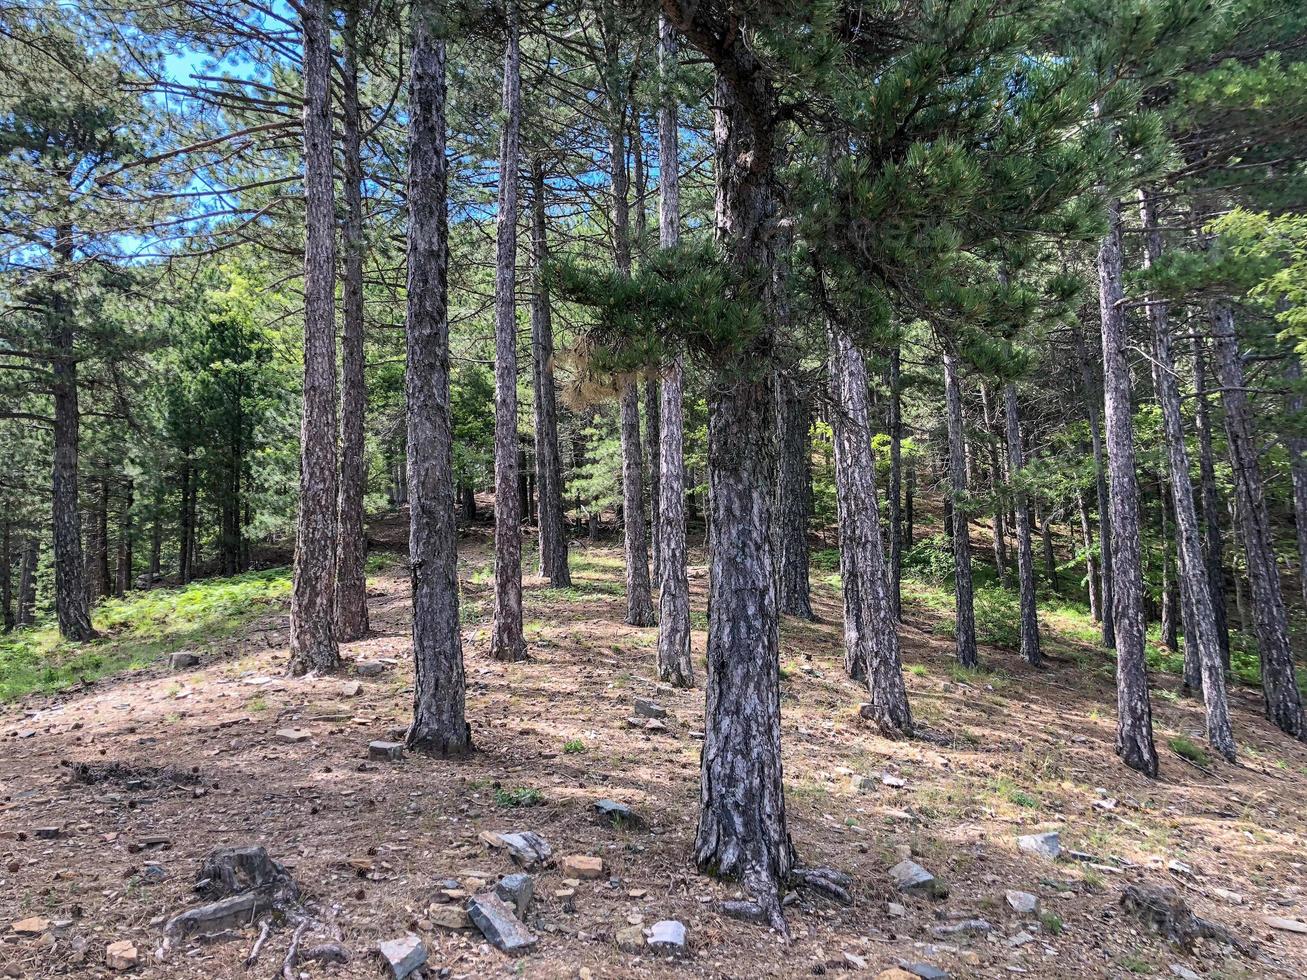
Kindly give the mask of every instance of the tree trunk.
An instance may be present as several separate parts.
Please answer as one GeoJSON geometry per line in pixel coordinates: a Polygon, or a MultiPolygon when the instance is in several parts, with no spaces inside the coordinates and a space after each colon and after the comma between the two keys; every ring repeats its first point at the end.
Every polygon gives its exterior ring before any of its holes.
{"type": "MultiPolygon", "coordinates": [[[[1307,608],[1307,437],[1295,434],[1285,440],[1290,459],[1295,534],[1298,554],[1298,576],[1304,607],[1307,608]]],[[[1291,351],[1285,373],[1291,391],[1286,404],[1287,412],[1294,417],[1290,422],[1296,429],[1301,426],[1304,398],[1301,389],[1302,368],[1297,351],[1291,351]]]]}
{"type": "Polygon", "coordinates": [[[1165,481],[1159,479],[1158,489],[1160,521],[1161,578],[1160,601],[1160,641],[1163,647],[1172,651],[1179,651],[1179,596],[1171,552],[1172,548],[1171,519],[1167,502],[1168,488],[1165,481]]]}
{"type": "MultiPolygon", "coordinates": [[[[659,523],[658,546],[659,607],[658,670],[660,680],[685,688],[694,684],[691,652],[686,539],[683,390],[683,362],[678,355],[665,372],[660,385],[661,417],[659,448],[659,523]]],[[[660,20],[659,73],[660,86],[658,120],[659,133],[660,247],[675,248],[679,238],[679,183],[678,112],[672,80],[676,72],[677,46],[675,30],[664,15],[660,20]]]]}
{"type": "Polygon", "coordinates": [[[1129,367],[1126,355],[1128,340],[1124,315],[1120,201],[1108,201],[1109,230],[1100,247],[1098,258],[1106,433],[1111,493],[1109,505],[1112,548],[1112,617],[1116,631],[1118,724],[1116,751],[1127,766],[1155,778],[1159,762],[1154,746],[1146,664],[1138,490],[1135,464],[1129,367]]]}
{"type": "Polygon", "coordinates": [[[648,379],[644,384],[645,406],[644,417],[645,465],[649,474],[650,527],[650,552],[652,564],[652,580],[657,581],[660,576],[660,550],[659,546],[660,526],[660,466],[659,457],[660,425],[660,405],[659,382],[656,376],[648,379]]]}
{"type": "Polygon", "coordinates": [[[990,483],[993,499],[992,540],[994,559],[1000,586],[1005,589],[1010,587],[1006,538],[1007,530],[1005,524],[1006,509],[1003,471],[1000,459],[999,448],[1000,435],[997,431],[997,409],[991,402],[988,385],[982,383],[980,388],[989,456],[990,483]]]}
{"type": "Polygon", "coordinates": [[[336,560],[335,607],[337,640],[347,642],[363,638],[369,631],[366,576],[367,545],[364,523],[364,499],[366,478],[365,433],[366,390],[365,385],[363,267],[365,249],[362,200],[361,117],[358,88],[360,0],[347,0],[344,11],[341,119],[345,215],[342,230],[343,274],[343,317],[340,406],[341,448],[338,510],[339,532],[336,560]]]}
{"type": "Polygon", "coordinates": [[[15,618],[13,602],[12,569],[13,562],[11,506],[6,503],[3,517],[0,521],[0,631],[9,632],[15,626],[15,618]]]}
{"type": "Polygon", "coordinates": [[[188,584],[191,579],[192,570],[191,565],[192,554],[191,550],[193,513],[191,491],[194,467],[188,451],[183,459],[180,480],[180,501],[178,541],[178,577],[182,585],[188,584]]]}
{"type": "Polygon", "coordinates": [[[1052,591],[1057,591],[1059,586],[1057,572],[1057,566],[1052,534],[1052,516],[1050,511],[1037,508],[1035,513],[1039,518],[1045,576],[1052,591]]]}
{"type": "Polygon", "coordinates": [[[840,538],[840,563],[844,611],[845,668],[850,677],[866,681],[870,697],[864,716],[875,723],[883,734],[890,737],[911,735],[913,724],[902,675],[899,645],[881,535],[867,399],[868,385],[864,358],[844,332],[828,321],[829,369],[840,538]]]}
{"type": "Polygon", "coordinates": [[[891,348],[889,356],[889,376],[890,396],[889,419],[890,449],[889,512],[890,533],[889,538],[890,559],[889,564],[890,601],[894,622],[902,622],[901,600],[902,558],[904,547],[904,520],[900,499],[903,492],[901,359],[901,348],[896,345],[891,348]]]}
{"type": "Polygon", "coordinates": [[[338,533],[335,303],[336,258],[331,100],[331,7],[321,0],[308,0],[302,6],[304,95],[303,118],[304,186],[306,205],[306,230],[304,264],[304,355],[299,502],[290,621],[290,673],[332,672],[341,666],[334,624],[335,574],[338,533]]]}
{"type": "Polygon", "coordinates": [[[1030,510],[1026,492],[1022,487],[1024,458],[1017,389],[1015,382],[1008,382],[1004,389],[1004,402],[1008,467],[1011,482],[1015,488],[1014,514],[1016,525],[1018,578],[1020,603],[1020,653],[1030,665],[1039,666],[1042,660],[1038,622],[1032,536],[1030,522],[1030,510]]]}
{"type": "Polygon", "coordinates": [[[158,480],[155,484],[153,495],[150,552],[148,571],[149,587],[153,588],[156,580],[161,572],[163,529],[162,523],[164,490],[162,481],[158,480]]]}
{"type": "MultiPolygon", "coordinates": [[[[914,545],[914,495],[916,479],[916,462],[910,462],[908,466],[904,486],[903,523],[903,550],[905,551],[914,545]]],[[[901,583],[899,593],[901,600],[901,583]]]]}
{"type": "Polygon", "coordinates": [[[133,480],[126,481],[120,506],[116,561],[116,594],[121,597],[132,588],[132,563],[133,556],[132,543],[131,511],[133,504],[133,480]]]}
{"type": "Polygon", "coordinates": [[[521,516],[517,423],[517,348],[515,305],[517,230],[517,184],[519,165],[519,132],[521,111],[518,12],[516,0],[506,0],[507,30],[502,101],[504,118],[500,146],[498,199],[496,216],[495,341],[495,591],[490,655],[500,661],[518,661],[527,657],[523,628],[521,568],[521,516]]]}
{"type": "Polygon", "coordinates": [[[1203,533],[1203,551],[1218,646],[1225,675],[1230,673],[1229,627],[1227,617],[1222,533],[1222,510],[1217,491],[1212,435],[1206,386],[1207,376],[1204,347],[1201,338],[1194,339],[1195,423],[1199,438],[1200,487],[1199,502],[1203,533]]]}
{"type": "Polygon", "coordinates": [[[1081,368],[1082,382],[1093,451],[1099,524],[1100,582],[1100,604],[1103,645],[1110,649],[1116,646],[1115,618],[1113,592],[1114,573],[1113,566],[1113,537],[1103,444],[1098,411],[1098,387],[1095,383],[1093,368],[1079,329],[1075,327],[1073,336],[1081,368]]]}
{"type": "Polygon", "coordinates": [[[20,572],[17,606],[16,625],[21,627],[35,624],[36,580],[40,548],[38,539],[34,535],[27,539],[24,547],[20,572]]]}
{"type": "Polygon", "coordinates": [[[793,375],[794,365],[783,365],[775,371],[777,423],[777,484],[774,536],[777,558],[780,613],[810,620],[814,618],[810,599],[808,530],[811,494],[810,481],[810,408],[793,375]]]}
{"type": "Polygon", "coordinates": [[[1086,571],[1086,579],[1090,617],[1092,622],[1101,622],[1101,616],[1097,564],[1093,555],[1093,538],[1087,503],[1083,489],[1077,491],[1076,497],[1085,551],[1086,571]]]}
{"type": "Polygon", "coordinates": [[[532,160],[532,230],[533,286],[531,312],[535,454],[538,507],[538,541],[540,557],[540,571],[555,588],[571,586],[562,497],[563,482],[558,433],[557,397],[555,387],[551,300],[544,279],[543,270],[549,258],[546,224],[546,188],[544,164],[538,156],[532,160]]]}
{"type": "Polygon", "coordinates": [[[408,746],[436,755],[460,755],[472,750],[471,733],[465,717],[465,681],[460,629],[450,390],[449,330],[447,314],[447,267],[445,93],[445,45],[440,38],[442,6],[434,0],[414,0],[410,15],[411,46],[409,135],[406,348],[405,390],[407,427],[406,466],[410,514],[409,554],[413,608],[412,634],[414,662],[413,719],[406,736],[408,746]]]}
{"type": "Polygon", "coordinates": [[[956,648],[958,661],[965,667],[978,666],[974,616],[974,604],[968,515],[966,508],[966,458],[963,427],[963,410],[956,357],[945,346],[942,356],[945,377],[949,458],[949,491],[952,504],[952,535],[955,572],[956,648]]]}
{"type": "Polygon", "coordinates": [[[1277,727],[1299,739],[1307,738],[1307,726],[1296,681],[1286,612],[1265,501],[1251,410],[1246,396],[1242,366],[1232,309],[1221,303],[1214,308],[1212,320],[1217,376],[1222,388],[1226,432],[1244,536],[1253,614],[1258,641],[1266,715],[1277,727]]]}

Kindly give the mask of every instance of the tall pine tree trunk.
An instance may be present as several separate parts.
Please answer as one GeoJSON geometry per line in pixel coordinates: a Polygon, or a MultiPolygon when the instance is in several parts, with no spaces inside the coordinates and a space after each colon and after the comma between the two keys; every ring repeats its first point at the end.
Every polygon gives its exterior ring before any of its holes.
{"type": "Polygon", "coordinates": [[[495,288],[495,584],[493,622],[490,651],[494,660],[517,661],[527,657],[523,628],[521,568],[521,508],[517,424],[517,343],[515,310],[519,133],[521,108],[518,12],[516,0],[506,0],[507,30],[502,101],[504,119],[500,145],[495,288]]]}
{"type": "Polygon", "coordinates": [[[183,458],[180,477],[180,505],[178,523],[178,579],[185,586],[191,579],[191,523],[193,519],[193,512],[191,506],[191,489],[194,467],[188,451],[183,458]]]}
{"type": "Polygon", "coordinates": [[[11,631],[15,624],[12,569],[13,563],[13,541],[11,511],[11,505],[6,501],[4,513],[0,521],[0,630],[6,632],[11,631]]]}
{"type": "Polygon", "coordinates": [[[97,480],[97,491],[91,517],[90,541],[87,555],[86,584],[88,602],[93,606],[100,599],[110,594],[109,564],[108,513],[109,484],[107,476],[103,475],[97,480]]]}
{"type": "Polygon", "coordinates": [[[814,618],[810,600],[808,531],[811,492],[810,481],[810,410],[808,400],[794,377],[794,364],[778,367],[775,377],[777,422],[777,485],[774,533],[778,572],[780,612],[809,620],[814,618]]]}
{"type": "Polygon", "coordinates": [[[1030,523],[1030,509],[1026,492],[1022,487],[1024,458],[1017,388],[1015,382],[1008,382],[1004,389],[1004,404],[1008,466],[1011,481],[1016,486],[1014,512],[1016,526],[1018,578],[1020,603],[1020,653],[1029,664],[1038,666],[1042,661],[1038,623],[1032,535],[1030,523]]]}
{"type": "Polygon", "coordinates": [[[434,0],[416,0],[411,6],[407,201],[408,205],[406,348],[405,388],[407,429],[406,468],[410,515],[409,554],[413,609],[412,635],[414,662],[413,718],[405,740],[410,747],[436,755],[461,755],[471,750],[471,733],[465,717],[465,681],[460,629],[457,567],[447,292],[446,144],[445,127],[445,46],[441,35],[443,6],[434,0]]]}
{"type": "Polygon", "coordinates": [[[133,558],[131,517],[134,485],[132,479],[126,479],[122,497],[120,502],[115,575],[116,580],[115,593],[120,597],[132,588],[132,564],[133,558]]]}
{"type": "MultiPolygon", "coordinates": [[[[1305,609],[1307,607],[1307,438],[1295,433],[1286,440],[1290,461],[1295,532],[1298,555],[1298,574],[1305,609]]],[[[1301,416],[1304,408],[1304,398],[1301,392],[1301,363],[1297,351],[1291,351],[1285,373],[1291,391],[1286,403],[1286,409],[1293,418],[1291,423],[1296,427],[1302,424],[1301,416]]]]}
{"type": "Polygon", "coordinates": [[[660,574],[660,534],[661,530],[659,442],[661,438],[659,381],[656,375],[647,379],[644,385],[645,406],[644,417],[645,464],[649,475],[650,527],[650,551],[652,567],[652,581],[658,581],[660,574]]]}
{"type": "Polygon", "coordinates": [[[1100,604],[1103,645],[1110,649],[1116,646],[1115,616],[1113,594],[1113,528],[1111,524],[1112,514],[1108,496],[1107,471],[1098,407],[1099,387],[1096,383],[1091,359],[1077,327],[1073,335],[1080,367],[1093,453],[1099,526],[1099,544],[1100,604]]]}
{"type": "Polygon", "coordinates": [[[1227,617],[1222,528],[1222,509],[1217,490],[1212,435],[1207,388],[1207,373],[1204,345],[1201,337],[1194,340],[1195,424],[1198,432],[1200,476],[1199,511],[1202,521],[1203,551],[1218,646],[1224,671],[1228,677],[1230,671],[1229,625],[1227,617]]]}
{"type": "Polygon", "coordinates": [[[1007,532],[1005,517],[1006,509],[1003,472],[999,452],[1000,435],[997,431],[997,409],[991,403],[988,385],[982,383],[980,387],[989,458],[990,484],[993,499],[992,542],[995,564],[1001,588],[1006,589],[1010,587],[1006,538],[1007,532]]]}
{"type": "Polygon", "coordinates": [[[1112,609],[1116,643],[1118,720],[1116,750],[1126,765],[1153,778],[1158,772],[1158,760],[1154,744],[1145,655],[1146,624],[1144,619],[1139,500],[1134,451],[1129,367],[1126,355],[1128,340],[1124,312],[1120,201],[1108,201],[1109,230],[1099,249],[1098,262],[1107,451],[1110,474],[1110,519],[1112,550],[1112,609]]]}
{"type": "Polygon", "coordinates": [[[304,263],[304,346],[299,499],[290,622],[290,673],[332,672],[341,666],[334,625],[336,551],[339,531],[337,511],[337,455],[335,283],[336,258],[331,98],[331,36],[332,8],[322,0],[308,0],[301,6],[304,80],[303,135],[306,229],[304,263]]]}
{"type": "Polygon", "coordinates": [[[549,257],[546,224],[546,181],[543,161],[537,156],[532,160],[532,230],[533,286],[531,314],[533,379],[540,571],[554,587],[567,587],[571,584],[562,498],[562,471],[558,434],[558,421],[553,359],[554,355],[551,301],[542,273],[549,257]]]}
{"type": "Polygon", "coordinates": [[[952,535],[955,576],[956,650],[959,663],[966,667],[975,667],[978,663],[975,629],[971,555],[968,514],[966,509],[967,473],[963,423],[963,409],[956,357],[945,345],[942,355],[945,379],[947,427],[949,458],[949,491],[952,504],[952,535]]]}
{"type": "MultiPolygon", "coordinates": [[[[659,606],[658,671],[660,680],[685,688],[694,684],[691,653],[686,539],[683,390],[683,361],[678,354],[664,374],[660,384],[659,497],[659,525],[658,546],[659,606]]],[[[677,43],[674,29],[665,16],[660,18],[658,135],[659,139],[660,247],[673,248],[678,244],[680,227],[678,114],[674,84],[677,61],[677,43]]]]}
{"type": "Polygon", "coordinates": [[[867,399],[868,384],[864,358],[844,332],[828,321],[827,330],[840,539],[840,563],[844,611],[845,670],[853,678],[866,680],[870,698],[864,713],[887,737],[911,735],[913,724],[902,675],[899,644],[881,534],[867,399]]]}
{"type": "Polygon", "coordinates": [[[344,219],[342,230],[343,290],[342,371],[340,401],[341,451],[338,511],[339,533],[336,562],[335,605],[337,638],[348,642],[366,636],[369,629],[366,583],[367,545],[364,524],[364,495],[367,470],[365,452],[365,377],[363,276],[364,243],[362,188],[364,178],[361,155],[361,114],[358,89],[360,0],[348,0],[345,6],[343,41],[345,56],[341,74],[344,219]]]}
{"type": "Polygon", "coordinates": [[[896,345],[891,348],[889,356],[889,376],[890,398],[889,418],[890,442],[889,517],[890,530],[889,539],[889,581],[891,608],[895,622],[902,622],[901,593],[902,559],[904,547],[904,520],[900,499],[903,492],[901,356],[901,348],[896,345]]]}
{"type": "Polygon", "coordinates": [[[1297,738],[1307,738],[1307,726],[1296,681],[1285,606],[1263,490],[1251,409],[1246,396],[1243,371],[1232,309],[1224,303],[1214,307],[1212,321],[1216,372],[1222,389],[1226,433],[1244,537],[1253,615],[1258,642],[1266,716],[1278,727],[1297,738]]]}
{"type": "Polygon", "coordinates": [[[1076,495],[1083,542],[1085,551],[1086,577],[1089,611],[1091,621],[1097,623],[1101,621],[1101,617],[1097,563],[1093,554],[1094,541],[1085,493],[1081,488],[1076,495]]]}
{"type": "Polygon", "coordinates": [[[17,601],[16,626],[30,626],[35,623],[36,580],[40,549],[39,540],[33,534],[25,543],[20,571],[17,601]]]}

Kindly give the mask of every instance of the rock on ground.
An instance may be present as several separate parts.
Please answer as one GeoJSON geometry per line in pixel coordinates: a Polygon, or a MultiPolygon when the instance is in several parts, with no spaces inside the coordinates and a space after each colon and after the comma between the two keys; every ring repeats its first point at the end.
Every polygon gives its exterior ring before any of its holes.
{"type": "Polygon", "coordinates": [[[380,943],[378,949],[394,980],[404,980],[427,962],[428,954],[426,946],[417,935],[410,933],[401,938],[380,943]]]}
{"type": "Polygon", "coordinates": [[[489,942],[502,952],[513,954],[524,953],[536,945],[537,939],[516,916],[512,907],[496,894],[486,893],[477,896],[470,901],[467,909],[469,917],[489,942]]]}

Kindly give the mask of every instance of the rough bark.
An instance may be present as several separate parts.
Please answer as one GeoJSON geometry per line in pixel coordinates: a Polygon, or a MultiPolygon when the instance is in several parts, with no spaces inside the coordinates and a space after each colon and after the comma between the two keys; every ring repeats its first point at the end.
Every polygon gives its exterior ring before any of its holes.
{"type": "Polygon", "coordinates": [[[911,735],[913,724],[902,674],[898,637],[881,534],[867,399],[868,384],[864,358],[846,334],[828,321],[827,330],[840,544],[840,562],[844,617],[845,668],[850,677],[866,680],[870,706],[863,712],[887,737],[911,735]]]}
{"type": "Polygon", "coordinates": [[[445,50],[438,4],[433,0],[416,0],[411,7],[410,103],[409,134],[406,347],[405,389],[407,426],[406,467],[410,515],[409,555],[413,608],[412,632],[414,663],[413,719],[405,740],[410,747],[438,755],[459,755],[471,750],[471,733],[465,718],[465,683],[459,615],[453,463],[447,288],[446,158],[445,153],[445,50]]]}
{"type": "Polygon", "coordinates": [[[518,661],[527,657],[523,626],[521,567],[521,508],[517,424],[517,341],[515,308],[520,110],[520,54],[516,0],[506,0],[507,38],[505,50],[502,101],[504,120],[501,134],[496,229],[497,235],[495,287],[495,587],[490,655],[500,661],[518,661]]]}
{"type": "Polygon", "coordinates": [[[1128,339],[1124,314],[1120,201],[1108,201],[1109,230],[1099,249],[1098,262],[1106,434],[1110,480],[1110,524],[1112,536],[1112,616],[1115,628],[1118,717],[1116,752],[1127,766],[1155,778],[1159,766],[1153,738],[1146,663],[1139,502],[1134,450],[1129,366],[1126,355],[1128,339]]]}
{"type": "Polygon", "coordinates": [[[1296,681],[1285,606],[1264,495],[1251,409],[1246,396],[1243,371],[1232,309],[1226,304],[1217,304],[1213,310],[1214,357],[1225,413],[1225,427],[1245,545],[1253,617],[1258,641],[1266,717],[1294,738],[1307,739],[1307,726],[1296,681]]]}
{"type": "MultiPolygon", "coordinates": [[[[683,389],[683,362],[678,355],[667,369],[660,385],[661,435],[659,442],[659,605],[658,672],[661,680],[683,688],[694,685],[691,651],[686,539],[683,389]]],[[[660,72],[659,139],[660,247],[669,249],[678,243],[680,225],[678,127],[678,114],[672,82],[677,58],[676,33],[665,15],[660,20],[659,68],[660,72]]]]}
{"type": "Polygon", "coordinates": [[[889,583],[891,608],[895,622],[902,622],[901,600],[902,560],[904,545],[904,525],[903,512],[900,500],[903,490],[902,429],[901,350],[898,346],[893,346],[889,355],[889,379],[890,395],[889,418],[890,450],[890,473],[888,494],[889,518],[889,583]]]}
{"type": "Polygon", "coordinates": [[[945,379],[949,466],[949,491],[952,504],[952,536],[955,573],[956,651],[959,662],[966,667],[975,667],[978,663],[975,628],[969,521],[966,507],[967,481],[966,454],[964,441],[962,401],[956,357],[945,348],[942,354],[945,379]]]}
{"type": "Polygon", "coordinates": [[[774,518],[774,535],[777,563],[780,612],[809,620],[814,618],[810,600],[808,528],[811,504],[810,444],[810,410],[808,401],[794,377],[792,364],[776,370],[777,454],[776,504],[774,518]]]}
{"type": "Polygon", "coordinates": [[[35,624],[36,579],[40,547],[37,537],[33,536],[26,541],[23,551],[17,600],[16,625],[21,627],[35,624]]]}
{"type": "Polygon", "coordinates": [[[1004,388],[1004,407],[1006,431],[1006,442],[1010,479],[1016,487],[1014,512],[1017,544],[1017,561],[1020,607],[1020,651],[1023,658],[1032,665],[1039,665],[1042,661],[1038,623],[1036,590],[1029,502],[1022,486],[1022,471],[1025,466],[1017,388],[1015,383],[1009,381],[1004,388]]]}
{"type": "Polygon", "coordinates": [[[571,584],[562,496],[563,483],[558,433],[558,419],[554,372],[554,349],[551,302],[542,271],[549,258],[546,222],[546,188],[544,164],[538,156],[532,160],[532,226],[533,286],[531,314],[536,479],[537,485],[540,571],[554,587],[567,587],[571,584]]]}
{"type": "Polygon", "coordinates": [[[1100,604],[1103,645],[1110,649],[1116,645],[1113,591],[1113,532],[1109,502],[1105,458],[1098,406],[1099,390],[1089,355],[1078,329],[1073,334],[1081,369],[1082,380],[1093,453],[1099,526],[1099,542],[1100,604]]]}
{"type": "Polygon", "coordinates": [[[1199,467],[1200,477],[1199,512],[1202,520],[1203,552],[1218,644],[1225,673],[1230,674],[1229,626],[1227,618],[1222,527],[1222,509],[1217,490],[1212,436],[1207,389],[1207,373],[1204,346],[1201,338],[1194,338],[1195,424],[1199,439],[1199,467]]]}
{"type": "Polygon", "coordinates": [[[304,262],[304,305],[303,404],[300,435],[300,475],[293,583],[290,618],[290,673],[333,672],[341,665],[334,627],[335,569],[338,533],[335,302],[336,257],[331,102],[331,7],[320,0],[309,0],[301,6],[304,86],[303,138],[306,227],[304,262]]]}
{"type": "Polygon", "coordinates": [[[369,630],[366,583],[367,544],[364,523],[364,497],[366,477],[365,432],[366,393],[365,388],[363,265],[365,251],[362,198],[361,119],[358,88],[359,0],[348,0],[345,6],[343,40],[345,58],[341,70],[344,221],[342,227],[342,256],[343,260],[340,419],[340,471],[338,509],[339,535],[337,544],[335,594],[336,633],[339,641],[352,641],[366,636],[369,630]]]}

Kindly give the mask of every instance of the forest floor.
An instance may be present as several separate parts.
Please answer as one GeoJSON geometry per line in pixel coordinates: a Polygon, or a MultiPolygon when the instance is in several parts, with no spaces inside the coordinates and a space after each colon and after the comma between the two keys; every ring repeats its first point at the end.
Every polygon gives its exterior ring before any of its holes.
{"type": "MultiPolygon", "coordinates": [[[[33,693],[0,712],[0,976],[108,976],[106,946],[128,940],[140,955],[133,975],[164,978],[278,976],[292,930],[275,929],[254,971],[244,969],[257,929],[177,946],[157,960],[165,919],[199,902],[192,890],[199,859],[219,845],[260,844],[291,870],[321,926],[303,946],[337,937],[354,955],[347,965],[302,964],[298,977],[377,977],[377,943],[415,931],[428,947],[431,977],[788,977],[928,963],[957,977],[1307,976],[1307,936],[1269,927],[1266,916],[1307,920],[1307,747],[1287,740],[1263,720],[1255,688],[1232,692],[1241,762],[1188,761],[1176,752],[1201,744],[1201,706],[1177,695],[1175,677],[1155,677],[1155,717],[1162,771],[1150,782],[1115,762],[1112,662],[1059,612],[1044,620],[1048,665],[1031,670],[1013,652],[982,647],[982,671],[960,671],[947,636],[948,594],[915,581],[905,583],[904,661],[914,714],[939,741],[885,741],[859,720],[860,687],[843,676],[838,579],[814,569],[815,623],[787,619],[782,626],[783,745],[789,827],[801,860],[850,872],[856,903],[845,908],[802,892],[787,910],[792,945],[762,927],[722,917],[715,906],[735,889],[699,874],[690,862],[698,793],[702,690],[674,691],[654,681],[656,630],[626,626],[620,547],[574,547],[571,590],[527,580],[528,663],[504,664],[489,660],[490,548],[482,531],[461,542],[468,706],[477,752],[469,761],[366,761],[368,743],[404,727],[411,704],[407,575],[395,564],[370,577],[372,636],[343,648],[348,662],[383,661],[380,675],[288,679],[283,589],[206,632],[197,627],[174,642],[200,655],[198,666],[170,671],[166,656],[58,693],[33,693]],[[431,906],[444,878],[472,891],[514,870],[504,851],[487,847],[479,834],[529,830],[545,836],[555,854],[602,857],[603,877],[579,882],[566,900],[561,869],[537,872],[529,925],[540,940],[530,955],[514,960],[490,948],[476,930],[444,930],[431,906]],[[1170,885],[1197,911],[1257,946],[1257,961],[1205,940],[1184,951],[1147,932],[1119,906],[1123,886],[1141,882],[1170,885]],[[688,952],[675,963],[618,947],[618,931],[673,918],[688,926],[688,952]],[[887,874],[906,848],[947,885],[948,897],[896,893],[887,874]],[[1045,859],[1018,849],[1017,836],[1058,829],[1063,847],[1094,854],[1093,861],[1045,859]],[[628,803],[640,822],[618,829],[598,822],[591,807],[601,797],[628,803]],[[654,699],[670,713],[663,732],[630,726],[635,697],[654,699]],[[73,780],[73,763],[124,766],[100,783],[73,780]],[[1038,895],[1038,910],[1020,915],[1004,901],[1008,888],[1038,895]],[[968,919],[986,919],[989,933],[947,930],[968,919]]],[[[707,569],[692,567],[696,663],[702,677],[707,569]]],[[[373,533],[400,534],[394,520],[373,533]]]]}

